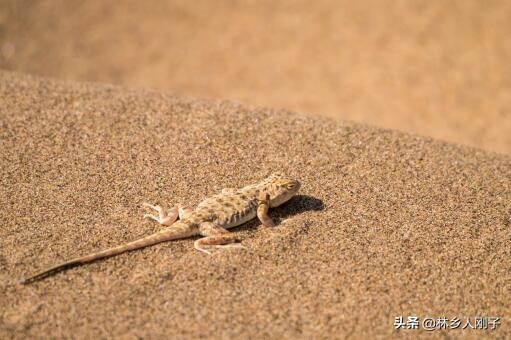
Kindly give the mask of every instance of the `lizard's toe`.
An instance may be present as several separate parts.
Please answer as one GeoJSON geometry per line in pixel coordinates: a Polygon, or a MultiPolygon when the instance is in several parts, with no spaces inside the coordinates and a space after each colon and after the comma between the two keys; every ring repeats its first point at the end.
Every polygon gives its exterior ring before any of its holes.
{"type": "Polygon", "coordinates": [[[233,244],[219,245],[214,246],[219,250],[224,250],[228,248],[244,249],[248,249],[248,248],[239,243],[231,243],[233,244]]]}

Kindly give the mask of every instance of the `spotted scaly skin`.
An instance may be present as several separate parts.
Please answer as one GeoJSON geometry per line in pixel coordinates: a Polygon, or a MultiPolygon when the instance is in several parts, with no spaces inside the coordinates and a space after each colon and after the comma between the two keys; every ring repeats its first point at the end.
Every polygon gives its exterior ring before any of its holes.
{"type": "Polygon", "coordinates": [[[228,229],[242,224],[256,217],[267,227],[273,227],[274,223],[268,214],[268,209],[279,206],[287,201],[297,193],[300,187],[300,182],[280,174],[274,174],[257,184],[249,185],[239,189],[223,189],[221,193],[206,199],[199,204],[195,210],[179,205],[168,210],[145,203],[144,206],[157,210],[158,216],[145,213],[144,218],[151,218],[167,228],[149,236],[115,247],[85,256],[73,259],[46,269],[21,281],[23,283],[29,283],[41,279],[66,268],[153,245],[167,241],[199,235],[204,237],[194,241],[194,246],[197,250],[210,254],[212,250],[231,248],[244,248],[228,229]]]}

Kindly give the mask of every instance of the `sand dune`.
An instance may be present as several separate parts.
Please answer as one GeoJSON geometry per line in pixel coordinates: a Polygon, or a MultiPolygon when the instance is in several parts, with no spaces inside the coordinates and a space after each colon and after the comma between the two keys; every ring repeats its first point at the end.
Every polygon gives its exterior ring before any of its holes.
{"type": "Polygon", "coordinates": [[[88,80],[154,89],[167,93],[205,98],[236,100],[245,103],[317,114],[415,133],[504,153],[511,154],[511,102],[509,61],[511,57],[511,2],[467,0],[445,1],[305,1],[247,1],[240,3],[229,1],[152,1],[124,0],[120,2],[90,1],[23,1],[4,1],[0,9],[0,68],[27,73],[81,81],[88,80]]]}
{"type": "Polygon", "coordinates": [[[424,331],[393,330],[395,316],[444,317],[502,317],[502,324],[494,331],[466,330],[436,331],[436,335],[479,337],[491,334],[504,338],[511,337],[510,320],[511,158],[403,133],[268,109],[249,107],[227,102],[185,99],[146,91],[135,91],[111,86],[57,81],[4,72],[0,73],[0,165],[2,173],[0,191],[0,338],[51,337],[197,337],[201,336],[290,338],[415,335],[424,331]],[[194,250],[190,239],[167,243],[72,269],[24,287],[16,279],[62,260],[131,240],[161,228],[142,218],[144,201],[174,204],[179,202],[193,204],[223,188],[253,183],[278,169],[302,181],[301,195],[271,213],[280,223],[274,230],[263,230],[256,221],[234,230],[242,239],[248,251],[230,251],[208,256],[194,250]]]}

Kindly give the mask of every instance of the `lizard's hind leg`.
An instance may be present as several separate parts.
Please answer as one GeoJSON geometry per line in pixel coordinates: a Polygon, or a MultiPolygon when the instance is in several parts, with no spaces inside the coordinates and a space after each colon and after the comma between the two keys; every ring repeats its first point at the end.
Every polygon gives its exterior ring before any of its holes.
{"type": "Polygon", "coordinates": [[[196,240],[194,244],[195,249],[208,254],[211,254],[211,250],[215,249],[238,248],[246,249],[247,248],[240,244],[238,239],[232,234],[229,231],[210,222],[206,222],[201,224],[200,229],[200,234],[206,237],[196,240]]]}
{"type": "Polygon", "coordinates": [[[177,219],[179,214],[178,207],[174,207],[170,209],[166,213],[165,211],[161,206],[157,205],[156,206],[146,203],[143,204],[143,205],[150,208],[155,210],[158,212],[158,216],[156,216],[149,214],[144,214],[144,218],[148,218],[152,219],[156,221],[160,224],[165,226],[169,226],[174,223],[177,219]]]}
{"type": "Polygon", "coordinates": [[[180,204],[179,203],[178,208],[179,219],[183,219],[189,214],[194,211],[190,208],[188,206],[184,206],[180,204]]]}

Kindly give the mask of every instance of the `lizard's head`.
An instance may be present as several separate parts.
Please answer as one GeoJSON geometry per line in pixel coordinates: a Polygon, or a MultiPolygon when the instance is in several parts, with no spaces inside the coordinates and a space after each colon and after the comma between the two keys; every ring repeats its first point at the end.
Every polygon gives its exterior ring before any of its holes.
{"type": "Polygon", "coordinates": [[[300,182],[294,179],[288,177],[281,174],[273,174],[262,182],[263,189],[270,197],[270,207],[275,207],[280,205],[286,202],[294,196],[298,191],[300,187],[300,182]]]}

